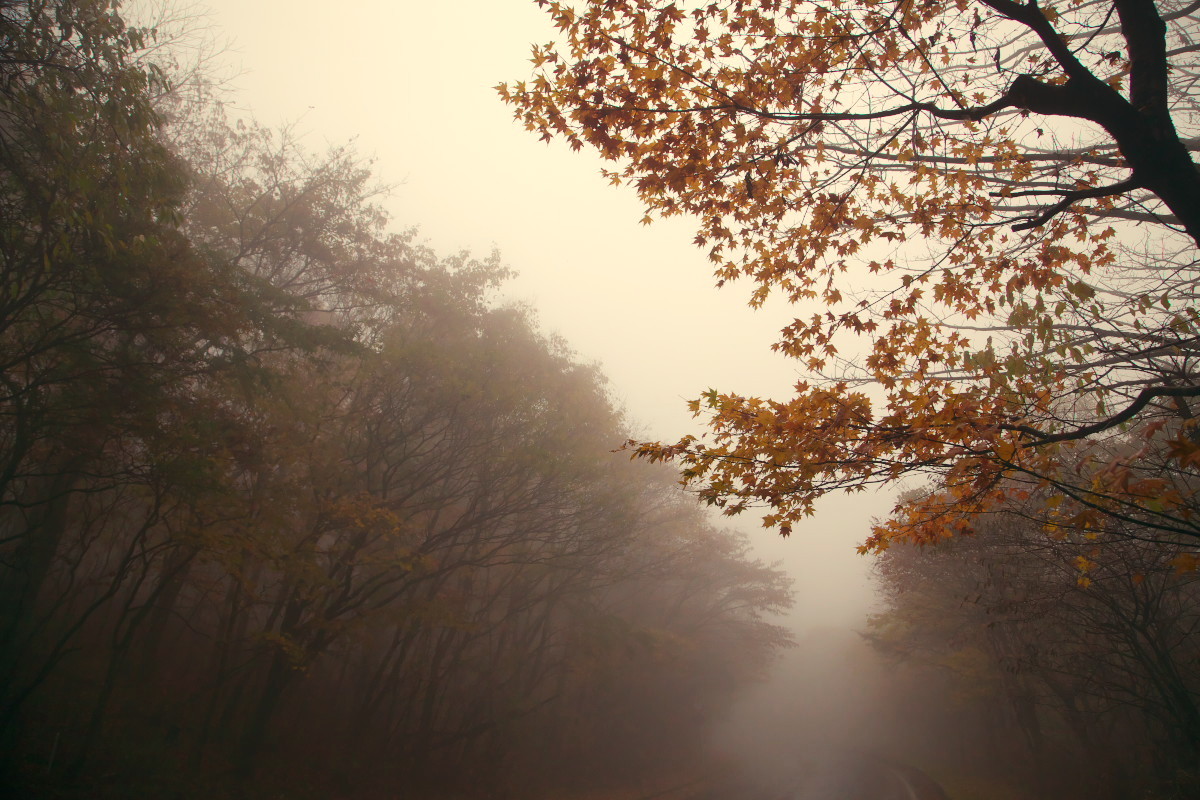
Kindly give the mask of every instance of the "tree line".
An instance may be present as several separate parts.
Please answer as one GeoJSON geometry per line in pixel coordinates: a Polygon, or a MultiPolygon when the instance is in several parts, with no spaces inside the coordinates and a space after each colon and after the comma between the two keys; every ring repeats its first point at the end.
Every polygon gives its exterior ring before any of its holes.
{"type": "Polygon", "coordinates": [[[32,792],[70,796],[222,796],[236,785],[274,787],[294,796],[526,788],[592,775],[619,782],[651,770],[702,742],[704,725],[788,640],[767,618],[791,602],[783,574],[751,558],[745,541],[710,524],[668,476],[610,452],[628,433],[601,374],[537,328],[528,310],[494,300],[507,272],[497,258],[437,257],[408,233],[393,233],[370,168],[349,149],[312,154],[285,133],[231,118],[203,80],[175,81],[153,31],[129,26],[111,0],[0,1],[0,721],[0,782],[32,792]]]}
{"type": "Polygon", "coordinates": [[[1048,534],[1035,515],[1042,498],[1031,497],[979,522],[973,534],[929,547],[898,543],[881,554],[876,564],[886,608],[872,619],[867,637],[895,672],[906,725],[916,743],[910,754],[951,774],[964,774],[1022,796],[1070,798],[1193,797],[1200,785],[1195,759],[1200,742],[1200,579],[1190,566],[1180,566],[1187,548],[1148,540],[1133,529],[1075,537],[1048,534]]]}

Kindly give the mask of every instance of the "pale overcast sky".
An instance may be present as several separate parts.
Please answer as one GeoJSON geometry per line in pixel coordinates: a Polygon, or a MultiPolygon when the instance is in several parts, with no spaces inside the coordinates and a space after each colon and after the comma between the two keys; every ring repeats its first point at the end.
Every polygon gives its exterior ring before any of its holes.
{"type": "MultiPolygon", "coordinates": [[[[786,396],[797,377],[792,364],[768,351],[779,330],[791,320],[785,305],[754,313],[745,306],[750,287],[744,284],[716,290],[706,256],[690,243],[694,232],[688,219],[639,225],[643,212],[631,189],[606,185],[597,157],[542,143],[516,123],[492,87],[529,76],[529,44],[553,38],[552,26],[532,0],[206,0],[214,33],[230,42],[222,61],[238,74],[233,83],[238,112],[270,125],[293,124],[313,149],[353,140],[360,153],[374,157],[377,176],[397,187],[387,204],[398,228],[419,227],[420,237],[440,253],[468,250],[485,256],[495,248],[517,273],[508,296],[534,306],[545,330],[563,336],[583,361],[599,361],[639,435],[670,440],[697,429],[684,403],[709,387],[751,395],[786,396]]],[[[860,625],[869,607],[868,562],[853,550],[866,537],[869,520],[891,508],[887,497],[834,497],[787,542],[759,528],[755,514],[738,521],[768,560],[782,559],[797,581],[798,621],[819,618],[833,625],[860,625]]]]}

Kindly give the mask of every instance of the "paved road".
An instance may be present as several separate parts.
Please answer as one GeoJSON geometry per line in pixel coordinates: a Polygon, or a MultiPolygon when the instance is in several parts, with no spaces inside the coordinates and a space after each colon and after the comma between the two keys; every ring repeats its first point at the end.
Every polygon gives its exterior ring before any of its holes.
{"type": "Polygon", "coordinates": [[[916,768],[888,761],[871,755],[846,753],[834,756],[820,764],[814,765],[810,773],[800,776],[797,786],[787,789],[792,793],[780,795],[780,800],[882,800],[948,800],[947,795],[934,780],[916,768]]]}
{"type": "Polygon", "coordinates": [[[794,775],[774,779],[769,782],[749,776],[688,794],[686,800],[950,800],[935,780],[918,769],[865,753],[831,752],[809,758],[806,763],[799,765],[794,775]]]}

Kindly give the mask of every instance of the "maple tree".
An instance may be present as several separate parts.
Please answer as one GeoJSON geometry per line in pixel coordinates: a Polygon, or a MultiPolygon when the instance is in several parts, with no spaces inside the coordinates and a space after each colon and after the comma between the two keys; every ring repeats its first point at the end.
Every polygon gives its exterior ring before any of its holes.
{"type": "Polygon", "coordinates": [[[633,185],[647,208],[646,218],[689,214],[698,220],[697,244],[708,249],[719,284],[748,277],[755,307],[777,292],[798,308],[775,348],[799,361],[806,373],[790,400],[771,400],[710,391],[691,404],[709,423],[709,438],[686,436],[674,444],[629,443],[642,458],[675,460],[703,498],[733,514],[753,505],[768,507],[764,521],[786,535],[821,495],[933,474],[941,490],[913,498],[876,529],[865,548],[883,548],[896,537],[927,541],[969,530],[976,515],[1004,501],[1051,488],[1040,518],[1054,532],[1091,531],[1114,520],[1137,524],[1148,537],[1200,537],[1194,498],[1200,456],[1193,399],[1197,396],[1196,250],[1200,237],[1200,174],[1192,157],[1200,127],[1196,90],[1198,46],[1188,30],[1200,5],[1182,0],[1073,0],[1044,4],[1006,0],[786,0],[537,2],[552,16],[560,41],[534,46],[532,80],[497,87],[529,129],[616,162],[605,174],[613,183],[633,185]]]}

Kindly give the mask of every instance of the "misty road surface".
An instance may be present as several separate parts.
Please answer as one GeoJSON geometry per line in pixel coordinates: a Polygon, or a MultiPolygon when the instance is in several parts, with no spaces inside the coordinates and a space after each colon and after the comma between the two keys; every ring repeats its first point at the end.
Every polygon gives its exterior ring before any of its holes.
{"type": "Polygon", "coordinates": [[[809,759],[791,776],[770,781],[761,779],[745,778],[738,782],[710,788],[687,796],[687,800],[950,800],[944,790],[931,778],[919,769],[863,753],[848,753],[836,752],[809,759]]]}
{"type": "Polygon", "coordinates": [[[779,796],[779,800],[948,800],[947,795],[935,781],[918,769],[862,754],[846,754],[831,759],[801,778],[798,784],[779,796]]]}

